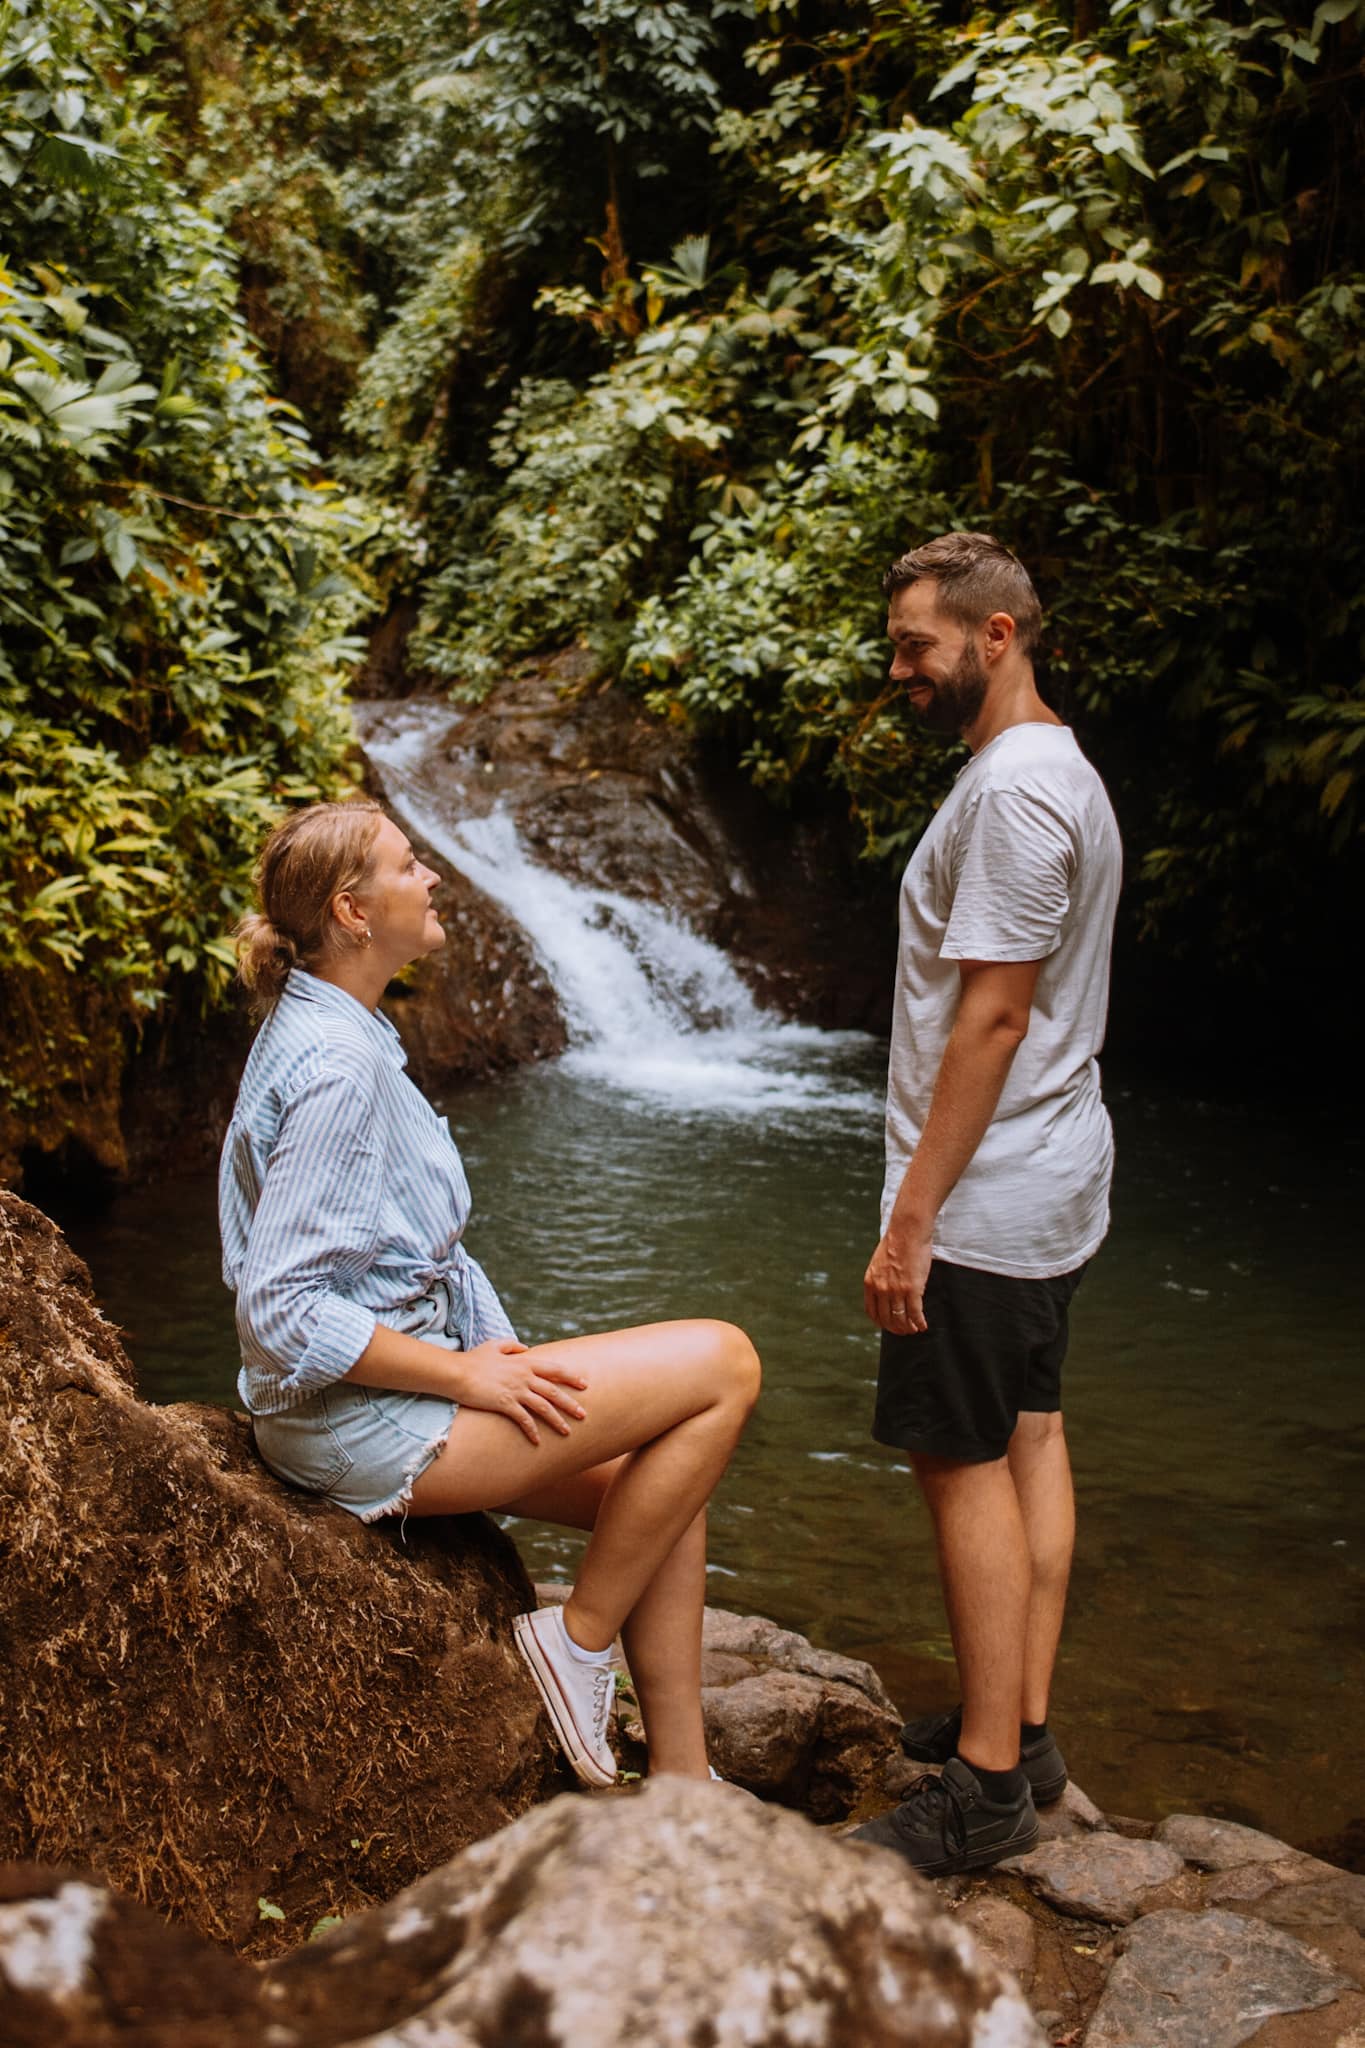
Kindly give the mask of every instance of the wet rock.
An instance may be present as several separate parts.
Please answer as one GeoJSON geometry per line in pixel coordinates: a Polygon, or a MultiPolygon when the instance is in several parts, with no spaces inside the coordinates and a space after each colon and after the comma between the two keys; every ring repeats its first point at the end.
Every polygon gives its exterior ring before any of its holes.
{"type": "Polygon", "coordinates": [[[78,1865],[232,1946],[258,1950],[301,1935],[321,1916],[387,1894],[521,1811],[559,1776],[535,1693],[511,1642],[510,1619],[532,1596],[512,1545],[486,1516],[369,1530],[343,1511],[284,1488],[255,1459],[245,1420],[212,1408],[144,1406],[116,1333],[95,1306],[87,1272],[50,1221],[12,1195],[0,1194],[0,1547],[6,1559],[0,1582],[0,1858],[78,1865]],[[260,1918],[260,1898],[284,1918],[260,1918]]]}
{"type": "Polygon", "coordinates": [[[1157,1842],[1133,1841],[1106,1832],[1050,1842],[1001,1866],[1022,1876],[1035,1891],[1065,1913],[1110,1924],[1126,1924],[1137,1916],[1146,1895],[1181,1875],[1183,1862],[1173,1849],[1157,1842]]]}
{"type": "Polygon", "coordinates": [[[814,2048],[814,2044],[931,2048],[1041,2048],[1042,2039],[1020,1995],[892,1856],[841,1846],[793,1814],[747,1801],[725,1789],[660,1778],[632,1797],[558,1799],[461,1856],[382,1909],[342,1928],[271,1968],[267,1982],[279,2023],[307,2027],[314,2042],[382,2038],[386,2048],[504,2048],[511,2040],[592,2044],[590,2048],[671,2048],[704,2041],[717,2048],[814,2048]],[[345,2035],[325,2024],[344,2016],[345,2035]]]}
{"type": "Polygon", "coordinates": [[[1210,1903],[1254,1902],[1275,1901],[1264,1908],[1264,1915],[1283,1927],[1305,1929],[1340,1925],[1365,1937],[1365,1876],[1340,1870],[1308,1857],[1296,1857],[1279,1864],[1258,1866],[1227,1875],[1207,1893],[1210,1903]]]}
{"type": "Polygon", "coordinates": [[[1104,1815],[1091,1799],[1074,1783],[1069,1782],[1060,1798],[1052,1804],[1038,1808],[1040,1842],[1069,1839],[1108,1829],[1109,1824],[1104,1815]]]}
{"type": "Polygon", "coordinates": [[[1252,1866],[1224,1875],[1208,1894],[1209,1905],[1236,1904],[1241,1912],[1311,1943],[1329,1961],[1365,1988],[1365,1877],[1304,1857],[1280,1864],[1252,1866]],[[1265,1883],[1238,1900],[1229,1896],[1236,1880],[1264,1879],[1265,1883]]]}
{"type": "Polygon", "coordinates": [[[1143,1918],[1122,1937],[1121,1952],[1084,2036],[1085,2048],[1231,2048],[1251,2038],[1271,2016],[1323,2007],[1350,1987],[1349,1981],[1297,1939],[1238,1915],[1215,1910],[1197,1914],[1161,1911],[1143,1918]]]}
{"type": "Polygon", "coordinates": [[[1245,1865],[1217,1876],[1206,1888],[1205,1899],[1209,1905],[1237,1905],[1259,1899],[1288,1882],[1292,1882],[1297,1862],[1292,1858],[1280,1865],[1259,1863],[1245,1865]]]}
{"type": "Polygon", "coordinates": [[[0,2037],[8,2048],[127,2048],[135,2039],[135,2048],[225,2048],[225,2042],[264,2041],[267,2017],[259,1974],[247,1964],[77,1872],[0,1864],[0,2037]]]}
{"type": "Polygon", "coordinates": [[[818,1648],[797,1632],[785,1629],[761,1616],[735,1614],[723,1609],[707,1608],[703,1636],[703,1678],[714,1683],[724,1682],[715,1675],[722,1657],[744,1659],[749,1664],[802,1674],[854,1688],[884,1713],[894,1714],[897,1710],[878,1673],[870,1663],[818,1648]]]}
{"type": "Polygon", "coordinates": [[[822,1822],[843,1819],[882,1778],[902,1723],[876,1673],[865,1663],[816,1648],[803,1637],[755,1616],[736,1616],[708,1608],[703,1650],[703,1709],[712,1760],[726,1778],[761,1797],[798,1807],[822,1822]]]}
{"type": "Polygon", "coordinates": [[[1032,1919],[1023,1909],[991,1893],[985,1893],[968,1899],[957,1908],[953,1916],[958,1923],[968,1928],[974,1940],[1027,1990],[1032,1982],[1037,1958],[1037,1933],[1032,1919]]]}
{"type": "Polygon", "coordinates": [[[1197,1815],[1172,1815],[1163,1820],[1156,1829],[1156,1839],[1169,1845],[1184,1860],[1202,1869],[1222,1872],[1252,1863],[1280,1861],[1293,1853],[1286,1844],[1264,1833],[1238,1824],[1197,1815]]]}
{"type": "Polygon", "coordinates": [[[1281,1927],[1309,1932],[1339,1926],[1365,1937],[1365,1877],[1355,1873],[1335,1872],[1329,1876],[1314,1880],[1302,1879],[1278,1888],[1259,1908],[1261,1914],[1281,1927]]]}

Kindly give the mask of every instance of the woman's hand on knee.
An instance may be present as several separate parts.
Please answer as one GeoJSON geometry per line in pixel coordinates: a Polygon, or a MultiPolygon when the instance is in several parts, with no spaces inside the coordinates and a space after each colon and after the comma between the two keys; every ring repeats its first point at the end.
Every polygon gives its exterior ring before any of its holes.
{"type": "Polygon", "coordinates": [[[540,1441],[537,1423],[546,1423],[560,1435],[569,1435],[572,1421],[584,1420],[586,1412],[570,1390],[585,1390],[587,1379],[539,1356],[533,1364],[528,1347],[512,1339],[495,1339],[452,1357],[458,1368],[455,1398],[467,1407],[500,1414],[515,1422],[533,1445],[540,1441]]]}

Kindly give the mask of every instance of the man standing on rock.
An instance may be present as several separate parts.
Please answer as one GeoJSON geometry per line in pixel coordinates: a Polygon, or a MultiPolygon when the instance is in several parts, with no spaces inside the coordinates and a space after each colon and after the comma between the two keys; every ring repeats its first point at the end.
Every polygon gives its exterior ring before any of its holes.
{"type": "Polygon", "coordinates": [[[1107,1229],[1113,1141],[1096,1065],[1106,1018],[1111,939],[1122,861],[1117,826],[1101,779],[1037,691],[1031,658],[1042,625],[1039,601],[1023,565],[996,539],[969,532],[945,534],[899,559],[885,575],[892,668],[926,727],[965,740],[971,756],[916,849],[904,876],[887,1109],[883,1234],[865,1274],[865,1307],[883,1333],[874,1436],[907,1453],[931,1514],[963,1702],[949,1714],[906,1726],[901,1740],[909,1756],[945,1767],[916,1781],[902,1805],[855,1832],[896,1850],[928,1876],[972,1869],[1030,1849],[1038,1839],[1035,1805],[1061,1796],[1067,1772],[1046,1720],[1073,1545],[1074,1503],[1059,1399],[1071,1296],[1107,1229]]]}

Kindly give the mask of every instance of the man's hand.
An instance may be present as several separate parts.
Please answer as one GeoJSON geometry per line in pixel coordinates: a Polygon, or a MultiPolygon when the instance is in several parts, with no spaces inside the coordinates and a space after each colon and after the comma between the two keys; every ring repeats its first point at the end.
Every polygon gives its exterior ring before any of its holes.
{"type": "Polygon", "coordinates": [[[923,1293],[931,1263],[934,1220],[974,1154],[994,1114],[1016,1050],[1027,1033],[1040,961],[997,963],[960,961],[961,1000],[937,1075],[929,1115],[895,1201],[888,1228],[865,1273],[864,1297],[867,1314],[879,1327],[894,1334],[920,1333],[928,1327],[923,1311],[923,1293]]]}
{"type": "Polygon", "coordinates": [[[923,1310],[923,1296],[932,1258],[932,1232],[911,1234],[896,1230],[894,1217],[892,1227],[878,1244],[864,1278],[864,1301],[867,1314],[879,1328],[893,1334],[921,1333],[928,1327],[923,1310]]]}

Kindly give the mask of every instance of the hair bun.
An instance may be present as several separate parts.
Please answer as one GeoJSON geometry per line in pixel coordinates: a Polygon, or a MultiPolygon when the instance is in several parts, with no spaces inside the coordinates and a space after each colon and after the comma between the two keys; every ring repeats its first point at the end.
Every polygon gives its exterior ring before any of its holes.
{"type": "Polygon", "coordinates": [[[282,993],[290,972],[299,960],[298,948],[288,934],[281,932],[264,914],[252,913],[242,919],[234,934],[240,979],[251,993],[254,1007],[264,1011],[272,1008],[282,993]]]}

